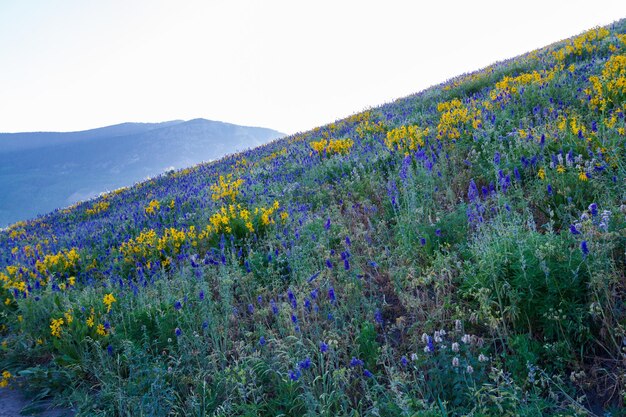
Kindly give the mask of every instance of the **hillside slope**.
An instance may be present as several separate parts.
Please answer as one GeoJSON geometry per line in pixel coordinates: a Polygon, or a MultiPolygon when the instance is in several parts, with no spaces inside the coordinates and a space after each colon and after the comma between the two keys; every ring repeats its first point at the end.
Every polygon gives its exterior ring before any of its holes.
{"type": "Polygon", "coordinates": [[[19,373],[33,389],[77,406],[81,415],[351,416],[550,415],[625,415],[626,276],[626,147],[626,19],[452,80],[422,92],[330,124],[206,164],[164,175],[32,221],[19,223],[0,233],[1,298],[0,315],[2,385],[12,384],[19,373]]]}
{"type": "Polygon", "coordinates": [[[241,126],[202,119],[186,121],[175,121],[160,123],[128,123],[80,132],[58,133],[39,132],[31,133],[0,134],[0,193],[3,197],[0,201],[0,227],[5,227],[9,224],[92,198],[101,193],[123,187],[162,173],[169,169],[180,169],[221,157],[226,154],[255,147],[284,135],[271,129],[241,126]]]}

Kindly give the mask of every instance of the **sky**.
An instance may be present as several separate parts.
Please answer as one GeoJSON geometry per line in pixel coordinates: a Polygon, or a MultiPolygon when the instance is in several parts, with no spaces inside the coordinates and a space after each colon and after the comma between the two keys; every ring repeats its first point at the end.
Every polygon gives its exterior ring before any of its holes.
{"type": "Polygon", "coordinates": [[[75,131],[125,122],[156,122],[199,117],[245,125],[269,127],[288,134],[310,129],[424,89],[458,75],[475,70],[571,36],[598,25],[606,25],[626,16],[626,1],[549,1],[411,1],[187,0],[0,0],[0,132],[37,131],[75,131]]]}

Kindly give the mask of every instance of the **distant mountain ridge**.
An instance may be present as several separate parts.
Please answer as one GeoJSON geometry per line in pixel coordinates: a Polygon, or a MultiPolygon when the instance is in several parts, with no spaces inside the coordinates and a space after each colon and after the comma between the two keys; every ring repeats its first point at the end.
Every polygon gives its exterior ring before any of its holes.
{"type": "Polygon", "coordinates": [[[188,121],[176,120],[159,123],[125,123],[83,131],[61,133],[53,132],[0,133],[0,227],[63,207],[95,196],[102,192],[129,185],[148,177],[157,175],[169,169],[179,169],[218,158],[224,155],[260,145],[285,135],[274,130],[257,127],[250,127],[203,119],[194,119],[188,121]]]}

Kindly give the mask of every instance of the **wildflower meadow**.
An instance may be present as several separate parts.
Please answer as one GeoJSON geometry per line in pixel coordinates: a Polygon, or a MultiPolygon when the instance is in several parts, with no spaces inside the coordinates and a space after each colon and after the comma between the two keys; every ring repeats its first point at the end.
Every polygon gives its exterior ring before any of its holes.
{"type": "Polygon", "coordinates": [[[58,404],[73,406],[81,416],[543,416],[626,415],[626,19],[526,54],[453,79],[419,93],[217,161],[169,173],[29,221],[16,223],[0,233],[0,389],[22,386],[36,399],[52,396],[58,404]]]}

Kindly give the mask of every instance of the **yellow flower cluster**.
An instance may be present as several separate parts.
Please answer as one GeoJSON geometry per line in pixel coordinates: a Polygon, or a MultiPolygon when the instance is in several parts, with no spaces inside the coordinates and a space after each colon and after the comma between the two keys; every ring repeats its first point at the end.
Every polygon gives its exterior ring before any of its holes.
{"type": "Polygon", "coordinates": [[[43,261],[37,261],[35,266],[41,275],[49,274],[53,272],[62,273],[72,273],[76,268],[80,259],[80,256],[75,247],[70,250],[63,250],[55,254],[49,254],[44,257],[43,261]]]}
{"type": "Polygon", "coordinates": [[[160,205],[159,201],[155,200],[151,200],[149,204],[144,210],[147,215],[153,215],[157,213],[160,209],[160,205]]]}
{"type": "Polygon", "coordinates": [[[328,141],[324,139],[323,139],[319,141],[314,141],[310,143],[311,148],[317,153],[319,154],[323,153],[323,152],[326,147],[328,143],[328,141]]]}
{"type": "Polygon", "coordinates": [[[13,376],[10,372],[5,370],[5,371],[2,372],[2,377],[0,380],[0,388],[4,388],[8,386],[10,379],[14,377],[13,376]]]}
{"type": "Polygon", "coordinates": [[[237,229],[241,233],[255,233],[255,225],[267,226],[275,223],[274,217],[279,211],[281,220],[285,222],[289,217],[288,213],[281,211],[277,200],[269,207],[258,207],[251,211],[240,204],[231,204],[223,206],[209,217],[209,224],[203,229],[198,232],[195,226],[191,226],[187,229],[167,228],[160,237],[153,229],[143,231],[136,237],[122,243],[118,249],[123,256],[126,263],[133,265],[138,260],[160,259],[166,266],[170,261],[168,256],[180,253],[182,247],[186,242],[195,247],[209,244],[211,239],[223,233],[232,235],[237,229]]]}
{"type": "Polygon", "coordinates": [[[58,318],[60,319],[52,319],[50,324],[51,334],[53,336],[59,338],[61,337],[62,325],[65,323],[63,318],[58,318]]]}
{"type": "Polygon", "coordinates": [[[598,109],[601,111],[612,108],[617,105],[619,106],[626,98],[626,55],[612,55],[604,66],[601,76],[591,76],[589,80],[591,84],[591,90],[586,88],[585,92],[591,96],[590,104],[593,109],[598,109]]]}
{"type": "Polygon", "coordinates": [[[221,233],[225,233],[229,234],[232,233],[232,226],[231,222],[241,219],[246,225],[246,227],[250,232],[254,232],[254,228],[250,218],[250,211],[244,208],[239,204],[235,206],[231,204],[227,207],[223,206],[208,219],[211,227],[213,228],[207,229],[207,232],[221,233]]]}
{"type": "Polygon", "coordinates": [[[9,234],[10,238],[12,239],[16,239],[24,237],[26,233],[24,229],[22,229],[14,228],[9,234]]]}
{"type": "MultiPolygon", "coordinates": [[[[46,284],[46,277],[54,273],[60,276],[73,275],[67,280],[70,286],[75,285],[75,278],[73,274],[76,272],[80,258],[76,248],[69,250],[63,250],[55,254],[48,254],[43,257],[43,260],[36,260],[34,268],[21,265],[10,265],[6,267],[4,272],[0,272],[0,282],[4,289],[12,290],[14,289],[24,293],[28,293],[26,281],[29,279],[36,279],[39,275],[43,277],[42,284],[46,284]]],[[[34,257],[35,253],[30,246],[25,246],[23,249],[26,254],[30,254],[34,257]]],[[[63,291],[66,287],[66,283],[62,283],[58,286],[63,291]]],[[[37,252],[42,253],[41,247],[37,244],[37,252]]]]}
{"type": "Polygon", "coordinates": [[[103,298],[103,303],[107,308],[107,313],[109,313],[111,309],[113,303],[117,301],[111,292],[110,294],[105,294],[105,296],[103,298]]]}
{"type": "Polygon", "coordinates": [[[440,120],[437,127],[437,139],[458,139],[461,135],[460,129],[465,125],[471,121],[473,129],[477,129],[481,124],[480,115],[481,117],[481,110],[476,108],[470,109],[464,105],[460,100],[455,98],[454,100],[438,103],[437,110],[441,113],[440,120]]]}
{"type": "Polygon", "coordinates": [[[155,230],[149,229],[151,230],[143,231],[135,238],[130,239],[122,244],[120,247],[120,251],[128,261],[131,261],[137,257],[147,257],[156,246],[157,236],[155,230]]]}
{"type": "Polygon", "coordinates": [[[561,62],[571,56],[582,56],[584,53],[589,54],[593,53],[597,48],[597,41],[601,40],[609,36],[610,32],[605,28],[595,28],[597,29],[592,29],[576,37],[568,42],[564,47],[552,52],[553,57],[558,61],[561,62]]]}
{"type": "MultiPolygon", "coordinates": [[[[26,284],[23,279],[23,275],[16,266],[6,266],[6,274],[0,272],[0,280],[3,284],[3,288],[9,290],[17,289],[18,291],[26,293],[27,292],[27,288],[26,284]]],[[[10,299],[6,298],[5,304],[10,304],[10,299]]]]}
{"type": "Polygon", "coordinates": [[[505,76],[500,81],[495,84],[495,88],[491,91],[490,95],[491,101],[502,100],[506,100],[510,96],[519,94],[520,88],[527,85],[542,85],[552,80],[559,69],[555,67],[551,70],[534,71],[530,73],[523,73],[514,77],[505,76]]]}
{"type": "Polygon", "coordinates": [[[212,185],[211,184],[212,198],[215,201],[228,198],[234,202],[236,198],[239,194],[239,189],[243,183],[242,179],[232,180],[232,174],[230,174],[226,177],[220,175],[217,183],[212,185]]]}
{"type": "Polygon", "coordinates": [[[429,128],[422,129],[416,125],[404,125],[387,132],[385,140],[386,146],[392,151],[407,153],[418,150],[418,146],[423,147],[425,144],[424,138],[429,134],[429,128]]]}
{"type": "MultiPolygon", "coordinates": [[[[260,208],[261,216],[261,223],[265,226],[269,225],[270,224],[274,224],[274,221],[272,217],[276,211],[280,208],[278,201],[274,201],[273,205],[267,208],[262,207],[260,208]]],[[[258,209],[255,209],[255,215],[258,214],[258,209]]]]}
{"type": "Polygon", "coordinates": [[[319,141],[314,141],[310,143],[311,148],[320,155],[326,154],[327,156],[331,156],[335,154],[345,155],[349,153],[354,144],[352,139],[347,138],[345,139],[329,139],[331,140],[322,139],[319,141]]]}
{"type": "Polygon", "coordinates": [[[191,226],[187,232],[173,228],[167,228],[161,237],[158,237],[155,231],[151,229],[142,232],[135,238],[122,243],[119,249],[126,261],[132,263],[135,259],[146,258],[157,252],[165,251],[170,254],[178,254],[182,245],[189,236],[195,236],[195,227],[191,226]]]}
{"type": "Polygon", "coordinates": [[[356,133],[358,137],[363,138],[367,137],[367,136],[376,134],[383,133],[387,130],[387,127],[383,121],[374,122],[367,120],[366,121],[359,123],[356,128],[356,133]]]}
{"type": "Polygon", "coordinates": [[[373,113],[369,110],[363,112],[351,115],[345,121],[348,123],[362,123],[371,120],[372,114],[373,113]]]}
{"type": "Polygon", "coordinates": [[[109,208],[110,204],[107,200],[103,200],[96,203],[90,208],[86,210],[86,214],[91,216],[105,211],[109,208]]]}

